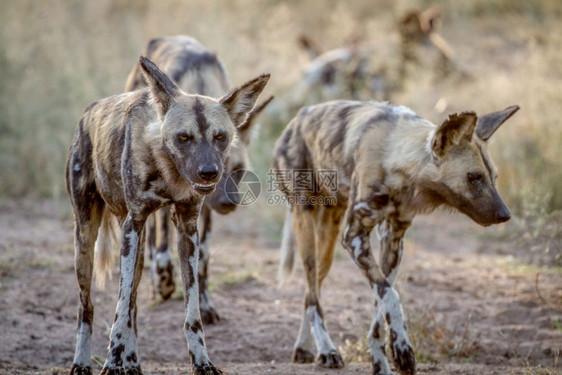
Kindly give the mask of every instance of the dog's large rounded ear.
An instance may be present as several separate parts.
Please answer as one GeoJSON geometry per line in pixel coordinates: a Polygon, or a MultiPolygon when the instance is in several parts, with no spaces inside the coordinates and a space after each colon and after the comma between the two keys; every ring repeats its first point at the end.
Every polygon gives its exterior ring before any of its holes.
{"type": "Polygon", "coordinates": [[[146,57],[140,56],[139,63],[143,72],[143,74],[151,90],[153,96],[158,106],[160,115],[164,116],[168,111],[175,97],[181,90],[174,81],[159,68],[156,64],[146,57]]]}
{"type": "Polygon", "coordinates": [[[432,5],[418,15],[419,22],[423,31],[427,33],[433,32],[437,27],[441,17],[439,7],[435,5],[432,5]]]}
{"type": "Polygon", "coordinates": [[[251,129],[256,122],[257,118],[260,114],[274,98],[274,96],[269,96],[268,98],[255,106],[252,110],[247,116],[245,121],[238,127],[238,131],[241,139],[243,143],[247,145],[249,144],[251,129]]]}
{"type": "Polygon", "coordinates": [[[470,142],[472,138],[476,125],[477,117],[474,112],[463,112],[459,114],[451,114],[437,129],[433,137],[431,145],[433,154],[438,157],[442,157],[451,146],[457,145],[464,141],[470,142]]]}
{"type": "Polygon", "coordinates": [[[513,105],[503,110],[487,114],[479,117],[476,128],[476,135],[484,141],[487,141],[498,128],[502,124],[521,108],[517,105],[513,105]]]}
{"type": "Polygon", "coordinates": [[[270,77],[270,74],[263,74],[255,78],[232,90],[220,99],[219,100],[221,104],[225,107],[231,119],[236,127],[238,127],[244,123],[248,113],[254,106],[261,92],[262,92],[270,77]]]}

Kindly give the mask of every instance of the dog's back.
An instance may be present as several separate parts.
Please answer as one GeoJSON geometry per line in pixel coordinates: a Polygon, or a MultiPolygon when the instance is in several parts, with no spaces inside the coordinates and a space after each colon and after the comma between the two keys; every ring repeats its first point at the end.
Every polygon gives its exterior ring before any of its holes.
{"type": "Polygon", "coordinates": [[[386,158],[393,153],[392,149],[399,146],[398,136],[407,136],[400,142],[410,142],[408,135],[416,132],[416,126],[412,126],[412,121],[426,130],[431,125],[406,107],[392,106],[383,102],[333,101],[322,104],[304,107],[289,124],[276,144],[274,155],[275,168],[279,170],[320,170],[324,169],[337,170],[338,192],[346,195],[353,173],[368,173],[373,180],[384,178],[382,168],[386,158]]]}
{"type": "MultiPolygon", "coordinates": [[[[148,44],[145,51],[145,55],[157,64],[186,92],[214,97],[218,97],[224,94],[230,86],[226,72],[221,62],[214,53],[208,50],[195,39],[188,36],[181,35],[177,36],[170,36],[152,39],[148,44]]],[[[128,77],[126,85],[126,91],[135,90],[146,85],[137,63],[128,77]]]]}

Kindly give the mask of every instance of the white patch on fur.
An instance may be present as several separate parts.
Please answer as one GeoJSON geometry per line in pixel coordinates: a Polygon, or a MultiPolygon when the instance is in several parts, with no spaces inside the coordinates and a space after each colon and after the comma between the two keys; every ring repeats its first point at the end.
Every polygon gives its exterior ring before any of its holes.
{"type": "MultiPolygon", "coordinates": [[[[164,204],[170,201],[167,199],[157,194],[151,189],[150,189],[146,191],[142,194],[142,196],[143,200],[147,200],[148,201],[152,200],[160,202],[164,204]]],[[[154,183],[151,183],[151,185],[154,185],[154,183]]]]}
{"type": "Polygon", "coordinates": [[[369,205],[365,202],[363,201],[358,203],[353,207],[354,212],[355,211],[357,211],[361,209],[365,209],[369,211],[372,211],[371,207],[369,207],[369,205]]]}
{"type": "MultiPolygon", "coordinates": [[[[129,254],[126,256],[121,256],[121,273],[122,277],[121,290],[121,297],[118,302],[116,310],[117,319],[114,323],[110,333],[111,341],[116,345],[122,344],[125,348],[121,357],[124,366],[128,367],[137,366],[139,362],[136,338],[134,331],[134,321],[131,329],[127,325],[129,313],[130,298],[131,298],[135,267],[135,256],[138,249],[138,240],[139,236],[137,232],[132,231],[124,235],[129,244],[129,254]],[[137,353],[137,362],[126,362],[126,357],[132,352],[137,353]],[[121,337],[117,338],[118,333],[121,337]]],[[[110,354],[103,367],[113,368],[117,366],[110,354]]],[[[131,317],[134,317],[134,313],[132,310],[131,317]]]]}
{"type": "Polygon", "coordinates": [[[207,352],[206,346],[204,340],[203,331],[194,332],[190,329],[184,331],[188,344],[188,348],[193,355],[193,363],[200,366],[210,362],[207,352]],[[203,345],[199,344],[202,340],[203,345]]]}
{"type": "Polygon", "coordinates": [[[377,307],[375,314],[370,327],[368,340],[373,363],[378,363],[381,369],[381,374],[392,374],[388,360],[383,350],[385,343],[385,331],[384,327],[385,327],[384,319],[381,308],[377,307]],[[374,327],[377,321],[383,333],[378,340],[374,339],[373,336],[374,327]]]}
{"type": "Polygon", "coordinates": [[[125,237],[128,242],[129,248],[129,252],[127,256],[121,256],[121,273],[123,277],[123,281],[122,286],[126,289],[121,291],[126,293],[125,295],[129,296],[133,282],[135,266],[135,256],[137,251],[138,243],[138,234],[134,231],[125,234],[125,237]]]}
{"type": "Polygon", "coordinates": [[[146,129],[147,135],[152,138],[161,138],[162,136],[162,127],[163,123],[159,121],[154,121],[149,123],[146,129]]]}
{"type": "Polygon", "coordinates": [[[310,320],[308,314],[308,309],[304,310],[302,319],[299,331],[297,340],[294,347],[295,349],[298,348],[303,349],[312,353],[313,353],[314,349],[314,343],[313,338],[311,334],[310,320]]]}
{"type": "Polygon", "coordinates": [[[430,154],[434,157],[435,157],[432,146],[433,142],[433,139],[435,135],[437,129],[436,127],[434,131],[428,133],[427,135],[425,147],[426,152],[430,154]]]}
{"type": "Polygon", "coordinates": [[[409,108],[404,106],[388,106],[393,110],[391,111],[397,115],[417,116],[417,114],[409,108]]]}
{"type": "Polygon", "coordinates": [[[313,104],[312,106],[307,106],[303,108],[301,113],[304,115],[308,114],[308,113],[314,109],[314,108],[313,104]]]}
{"type": "Polygon", "coordinates": [[[316,306],[312,306],[308,308],[308,313],[311,325],[311,331],[315,339],[318,352],[326,354],[332,351],[335,351],[336,349],[330,338],[329,334],[325,328],[323,324],[323,320],[319,314],[316,306]]]}
{"type": "MultiPolygon", "coordinates": [[[[194,363],[200,365],[209,362],[209,359],[202,331],[193,332],[191,329],[183,330],[186,337],[188,345],[188,348],[194,356],[194,363]],[[204,345],[200,345],[202,341],[204,345]]],[[[195,275],[193,284],[189,287],[187,291],[189,298],[188,306],[186,308],[186,316],[185,323],[191,326],[196,322],[201,322],[197,277],[195,275]]],[[[197,259],[193,256],[189,261],[192,265],[192,267],[197,264],[197,259]]]]}
{"type": "Polygon", "coordinates": [[[384,220],[377,226],[376,230],[376,234],[379,241],[388,236],[389,232],[388,226],[386,220],[384,220]]]}
{"type": "MultiPolygon", "coordinates": [[[[192,285],[184,285],[184,291],[188,296],[188,303],[186,307],[186,313],[185,324],[192,326],[197,322],[201,323],[200,307],[199,302],[198,271],[199,256],[198,241],[198,234],[196,231],[193,235],[188,237],[195,247],[194,254],[189,257],[188,261],[193,272],[191,276],[193,280],[192,285]]],[[[201,365],[210,362],[204,340],[203,331],[194,332],[190,329],[184,329],[184,333],[186,337],[189,349],[193,355],[194,364],[201,365]],[[199,343],[203,341],[203,345],[199,343]]]]}
{"type": "Polygon", "coordinates": [[[396,344],[401,350],[405,350],[407,347],[411,348],[412,346],[405,328],[405,321],[402,307],[400,302],[398,293],[392,287],[388,289],[382,299],[381,299],[378,293],[376,285],[373,290],[377,300],[379,308],[382,308],[390,317],[390,329],[394,330],[397,335],[396,344]]]}
{"type": "Polygon", "coordinates": [[[159,292],[161,293],[170,288],[168,285],[164,286],[162,285],[163,281],[161,279],[162,274],[166,275],[170,278],[173,278],[173,274],[169,274],[168,268],[172,261],[169,248],[164,252],[158,252],[155,247],[151,247],[150,249],[152,256],[150,267],[152,276],[154,291],[155,294],[159,292]]]}
{"type": "MultiPolygon", "coordinates": [[[[208,245],[208,241],[207,239],[200,244],[200,254],[199,259],[198,274],[201,275],[203,271],[204,262],[208,262],[209,256],[208,245]]],[[[206,288],[203,293],[199,296],[200,300],[200,311],[207,311],[214,310],[214,305],[211,299],[210,294],[206,288]]]]}
{"type": "Polygon", "coordinates": [[[195,245],[193,246],[198,246],[198,234],[197,232],[192,235],[187,237],[191,240],[190,241],[195,245]]]}
{"type": "Polygon", "coordinates": [[[352,239],[351,244],[353,251],[353,255],[355,259],[358,259],[361,254],[362,250],[362,241],[361,237],[357,236],[352,239]]]}
{"type": "Polygon", "coordinates": [[[73,364],[85,367],[90,366],[91,362],[91,341],[90,328],[88,324],[81,322],[78,330],[77,331],[77,342],[75,354],[73,364]]]}
{"type": "Polygon", "coordinates": [[[393,285],[397,275],[398,271],[398,264],[389,274],[386,279],[390,285],[393,285]]]}
{"type": "Polygon", "coordinates": [[[161,268],[166,268],[172,261],[169,251],[164,251],[166,252],[157,252],[155,258],[157,266],[161,268]]]}

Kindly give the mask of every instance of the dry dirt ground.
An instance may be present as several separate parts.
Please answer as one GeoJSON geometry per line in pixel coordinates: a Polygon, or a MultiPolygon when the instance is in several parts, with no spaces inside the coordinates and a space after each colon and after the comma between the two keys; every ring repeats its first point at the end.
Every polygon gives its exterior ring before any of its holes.
{"type": "MultiPolygon", "coordinates": [[[[562,364],[559,358],[562,348],[562,274],[522,264],[505,252],[507,246],[491,235],[495,229],[482,229],[459,215],[436,214],[417,219],[407,236],[406,251],[397,284],[408,318],[408,324],[417,349],[419,374],[560,374],[562,364]]],[[[299,265],[292,278],[281,288],[277,288],[278,239],[259,235],[259,218],[242,209],[215,225],[212,250],[211,281],[215,303],[222,318],[218,325],[204,327],[211,359],[229,374],[370,374],[365,338],[373,308],[372,297],[366,284],[342,249],[338,249],[334,266],[324,286],[322,300],[328,327],[336,344],[344,354],[348,364],[341,370],[323,370],[311,365],[290,364],[291,347],[298,331],[304,285],[299,265]]],[[[72,222],[54,203],[36,201],[23,204],[0,203],[0,374],[65,374],[73,358],[77,290],[73,269],[72,222]]],[[[187,374],[189,370],[185,339],[182,332],[184,309],[179,294],[165,304],[151,301],[150,283],[146,270],[139,291],[139,353],[146,374],[187,374]]],[[[92,354],[98,370],[106,353],[108,334],[116,303],[117,270],[104,291],[94,290],[95,317],[92,354]]]]}

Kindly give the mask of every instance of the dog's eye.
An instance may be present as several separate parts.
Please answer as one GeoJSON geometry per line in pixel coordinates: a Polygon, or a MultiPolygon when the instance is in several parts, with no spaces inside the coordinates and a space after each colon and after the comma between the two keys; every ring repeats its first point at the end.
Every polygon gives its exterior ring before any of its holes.
{"type": "Polygon", "coordinates": [[[484,175],[480,173],[468,173],[467,176],[468,181],[473,184],[480,184],[484,182],[484,175]]]}
{"type": "Polygon", "coordinates": [[[240,163],[238,164],[236,164],[232,169],[232,171],[236,171],[244,169],[244,165],[240,163]]]}
{"type": "Polygon", "coordinates": [[[214,137],[215,139],[220,141],[224,139],[226,138],[224,137],[226,137],[224,133],[218,133],[214,135],[214,137]]]}
{"type": "Polygon", "coordinates": [[[193,139],[193,136],[190,135],[186,133],[179,133],[177,137],[179,141],[184,142],[185,142],[189,141],[193,139]]]}

